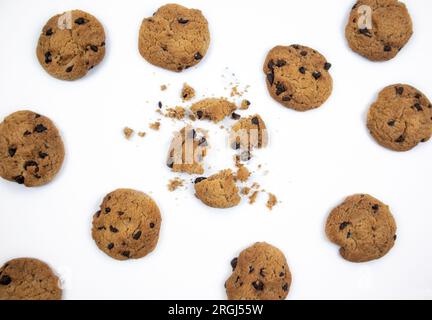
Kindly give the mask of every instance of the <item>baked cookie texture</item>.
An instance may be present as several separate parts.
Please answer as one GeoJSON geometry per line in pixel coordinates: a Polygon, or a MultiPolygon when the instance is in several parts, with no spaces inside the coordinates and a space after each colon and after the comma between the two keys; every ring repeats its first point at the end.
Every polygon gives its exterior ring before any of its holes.
{"type": "Polygon", "coordinates": [[[168,154],[167,165],[174,172],[182,172],[190,174],[204,174],[203,160],[207,153],[208,142],[206,136],[199,133],[195,129],[190,126],[186,126],[176,133],[171,143],[168,154]]]}
{"type": "Polygon", "coordinates": [[[64,13],[56,15],[49,20],[43,28],[38,42],[37,51],[37,58],[44,69],[53,77],[63,80],[76,80],[86,75],[90,69],[97,65],[103,60],[105,53],[105,34],[103,26],[95,17],[90,14],[80,10],[72,10],[64,13]]]}
{"type": "Polygon", "coordinates": [[[360,194],[347,197],[339,206],[332,210],[327,220],[325,231],[330,241],[340,246],[340,255],[345,259],[352,262],[365,262],[380,258],[387,254],[394,245],[396,238],[396,223],[387,205],[367,194],[360,194]]]}
{"type": "Polygon", "coordinates": [[[397,0],[360,0],[354,6],[351,11],[345,32],[346,38],[351,49],[361,55],[372,61],[386,61],[394,58],[407,43],[413,34],[413,26],[411,18],[405,4],[397,0]]]}
{"type": "Polygon", "coordinates": [[[226,282],[225,285],[227,296],[229,300],[282,300],[287,297],[292,281],[292,277],[284,254],[277,248],[264,242],[259,242],[244,250],[240,254],[238,258],[234,258],[231,262],[233,272],[226,282]]]}
{"type": "Polygon", "coordinates": [[[231,147],[236,150],[240,149],[252,151],[255,148],[261,148],[266,147],[268,142],[268,138],[267,129],[265,124],[261,117],[257,114],[244,118],[242,118],[239,120],[232,126],[230,135],[231,147]]]}
{"type": "Polygon", "coordinates": [[[0,269],[0,300],[60,300],[62,297],[62,290],[59,285],[60,283],[59,279],[47,264],[37,259],[29,258],[18,258],[6,262],[0,269]]]}
{"type": "Polygon", "coordinates": [[[207,178],[203,177],[200,177],[196,179],[194,184],[196,197],[208,206],[215,208],[228,208],[233,207],[239,204],[241,199],[239,195],[239,190],[235,181],[235,177],[230,169],[226,169],[221,171],[218,173],[207,178]]]}
{"type": "Polygon", "coordinates": [[[380,145],[395,151],[408,151],[415,147],[420,143],[428,141],[432,135],[432,105],[426,96],[414,87],[404,84],[395,84],[385,88],[379,93],[378,98],[372,105],[369,110],[367,118],[367,126],[371,134],[380,145]]]}
{"type": "Polygon", "coordinates": [[[139,32],[139,52],[149,63],[169,70],[179,72],[189,68],[199,63],[204,57],[207,52],[210,42],[210,35],[207,21],[200,10],[193,9],[189,9],[177,4],[168,4],[161,7],[150,17],[144,19],[139,32]]]}
{"type": "Polygon", "coordinates": [[[331,65],[324,56],[315,50],[305,46],[297,45],[289,46],[277,46],[270,50],[265,60],[263,70],[266,76],[267,87],[270,94],[275,100],[286,107],[299,111],[306,111],[320,107],[331,95],[333,84],[332,78],[329,72],[331,65]]]}
{"type": "Polygon", "coordinates": [[[93,221],[92,236],[99,248],[108,255],[113,258],[119,260],[136,259],[144,257],[155,249],[158,241],[161,222],[161,215],[158,206],[149,196],[142,192],[130,189],[118,189],[105,196],[99,210],[93,217],[93,221]]]}
{"type": "Polygon", "coordinates": [[[58,130],[51,120],[44,116],[31,111],[18,111],[6,117],[0,125],[0,176],[8,180],[30,187],[40,186],[46,184],[52,180],[59,171],[63,163],[65,152],[62,139],[58,130]]]}
{"type": "Polygon", "coordinates": [[[238,108],[235,104],[223,98],[208,98],[197,102],[192,105],[190,109],[194,115],[198,120],[209,120],[215,123],[222,121],[225,117],[229,116],[238,108]]]}

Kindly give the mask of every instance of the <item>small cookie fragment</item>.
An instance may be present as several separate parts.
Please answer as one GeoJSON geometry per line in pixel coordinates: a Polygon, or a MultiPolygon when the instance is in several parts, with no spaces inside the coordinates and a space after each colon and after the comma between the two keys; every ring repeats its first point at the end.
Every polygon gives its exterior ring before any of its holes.
{"type": "Polygon", "coordinates": [[[266,204],[266,207],[270,210],[272,210],[274,206],[278,203],[277,197],[273,194],[272,193],[268,193],[268,200],[266,204]]]}
{"type": "Polygon", "coordinates": [[[251,104],[249,100],[245,99],[243,100],[242,101],[240,106],[240,110],[245,110],[249,109],[249,108],[251,104]]]}
{"type": "Polygon", "coordinates": [[[203,59],[208,49],[210,41],[210,35],[207,20],[199,10],[187,8],[177,4],[168,4],[159,8],[152,17],[145,18],[142,23],[139,33],[139,52],[149,63],[173,71],[180,72],[197,64],[203,59]]]}
{"type": "Polygon", "coordinates": [[[203,174],[204,170],[202,162],[207,153],[208,142],[206,136],[199,133],[198,129],[196,130],[190,126],[186,126],[176,133],[175,134],[170,146],[168,154],[167,165],[174,172],[184,172],[190,174],[203,174]]]}
{"type": "Polygon", "coordinates": [[[138,136],[142,138],[145,137],[146,133],[147,132],[138,132],[138,136]]]}
{"type": "Polygon", "coordinates": [[[60,282],[59,278],[58,278],[47,264],[37,259],[31,258],[18,258],[6,262],[0,269],[0,300],[61,300],[62,296],[62,290],[59,286],[60,282]]]}
{"type": "Polygon", "coordinates": [[[40,186],[46,184],[52,180],[60,170],[64,160],[65,152],[63,142],[59,132],[55,125],[49,118],[31,111],[18,111],[6,117],[0,125],[0,176],[7,180],[30,187],[40,186]]]}
{"type": "Polygon", "coordinates": [[[236,179],[240,181],[241,182],[246,182],[249,178],[251,174],[251,173],[247,168],[247,167],[242,164],[239,164],[238,167],[238,169],[236,173],[236,179]]]}
{"type": "Polygon", "coordinates": [[[395,84],[385,88],[380,92],[377,100],[372,105],[369,110],[367,120],[367,126],[371,134],[379,144],[389,149],[396,151],[407,151],[412,149],[420,143],[428,141],[432,135],[432,105],[426,96],[414,87],[404,84],[395,84]]]}
{"type": "Polygon", "coordinates": [[[149,124],[149,128],[153,130],[158,131],[160,128],[161,123],[159,121],[155,121],[157,122],[151,123],[149,124]]]}
{"type": "Polygon", "coordinates": [[[73,10],[55,16],[50,19],[43,28],[38,43],[37,50],[37,57],[42,67],[53,77],[63,80],[76,80],[86,75],[90,69],[97,65],[103,60],[105,53],[105,34],[103,26],[95,17],[90,14],[80,10],[73,10]]]}
{"type": "Polygon", "coordinates": [[[168,188],[169,191],[172,192],[181,187],[184,185],[184,180],[181,179],[177,177],[169,181],[168,188]]]}
{"type": "Polygon", "coordinates": [[[266,58],[263,68],[266,78],[267,87],[270,94],[275,100],[284,106],[299,111],[306,111],[320,107],[330,97],[333,86],[333,81],[329,71],[331,65],[324,56],[317,51],[308,47],[299,45],[293,45],[289,46],[277,46],[270,50],[266,58]]]}
{"type": "Polygon", "coordinates": [[[177,106],[173,108],[168,108],[166,113],[163,115],[166,117],[178,120],[180,120],[184,119],[186,112],[185,108],[178,106],[177,106]]]}
{"type": "Polygon", "coordinates": [[[218,173],[207,178],[203,177],[200,177],[195,180],[195,196],[208,206],[215,208],[228,208],[233,207],[239,204],[241,199],[239,195],[239,191],[236,185],[234,177],[230,169],[226,169],[221,171],[218,173]]]}
{"type": "Polygon", "coordinates": [[[183,101],[184,102],[188,101],[194,98],[195,96],[195,89],[186,83],[184,83],[181,93],[181,97],[183,101]]]}
{"type": "Polygon", "coordinates": [[[233,149],[238,150],[238,149],[251,151],[255,148],[261,148],[266,147],[268,142],[268,138],[266,126],[264,122],[261,117],[257,114],[244,118],[243,118],[233,125],[231,131],[230,140],[230,144],[233,149]]]}
{"type": "Polygon", "coordinates": [[[253,191],[253,192],[249,197],[249,204],[251,205],[255,203],[259,194],[259,191],[255,190],[257,191],[253,191]]]}
{"type": "Polygon", "coordinates": [[[264,242],[259,242],[241,252],[239,256],[231,261],[231,265],[233,269],[232,275],[228,279],[225,284],[227,296],[229,300],[283,300],[287,297],[292,281],[292,277],[284,254],[277,248],[264,242]]]}
{"type": "Polygon", "coordinates": [[[151,197],[142,192],[130,189],[118,189],[105,196],[99,210],[93,217],[93,221],[92,236],[100,250],[101,250],[111,257],[118,260],[137,259],[144,257],[155,249],[158,241],[161,222],[161,215],[158,207],[151,197]]]}
{"type": "Polygon", "coordinates": [[[162,91],[166,91],[168,87],[166,86],[168,85],[163,84],[160,86],[160,90],[162,91]]]}
{"type": "Polygon", "coordinates": [[[387,205],[369,195],[362,194],[347,197],[344,202],[332,210],[327,220],[325,231],[330,241],[340,246],[340,255],[345,259],[352,262],[365,262],[381,258],[388,253],[394,245],[396,237],[396,223],[387,205]]]}
{"type": "Polygon", "coordinates": [[[345,31],[346,38],[351,49],[355,52],[372,61],[386,61],[394,58],[408,42],[413,33],[413,27],[410,15],[404,3],[397,0],[359,0],[352,9],[349,18],[345,31]]]}
{"type": "Polygon", "coordinates": [[[231,115],[236,109],[236,105],[233,103],[223,98],[209,98],[200,101],[194,104],[190,108],[194,115],[198,120],[202,120],[206,119],[217,123],[221,121],[226,117],[231,115]]]}
{"type": "Polygon", "coordinates": [[[133,135],[134,134],[134,130],[128,127],[125,127],[123,130],[123,131],[125,138],[129,140],[133,135]]]}

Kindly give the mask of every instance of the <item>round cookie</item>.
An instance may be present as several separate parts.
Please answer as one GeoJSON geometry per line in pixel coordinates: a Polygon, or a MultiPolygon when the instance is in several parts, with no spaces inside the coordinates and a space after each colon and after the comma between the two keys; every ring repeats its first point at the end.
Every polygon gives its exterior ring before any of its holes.
{"type": "Polygon", "coordinates": [[[410,39],[413,33],[413,27],[411,18],[405,5],[397,0],[360,0],[352,8],[345,32],[345,35],[349,45],[352,50],[372,61],[386,61],[394,58],[410,39]]]}
{"type": "Polygon", "coordinates": [[[229,300],[284,300],[287,296],[291,285],[292,279],[291,274],[284,254],[277,248],[264,242],[257,243],[241,252],[238,258],[234,258],[231,262],[233,272],[225,284],[227,296],[229,300]]]}
{"type": "Polygon", "coordinates": [[[159,209],[157,205],[149,196],[142,192],[130,189],[118,189],[105,196],[98,212],[94,215],[93,220],[92,236],[99,248],[108,255],[117,260],[137,259],[145,256],[154,250],[158,241],[161,222],[161,217],[159,209]]]}
{"type": "Polygon", "coordinates": [[[221,121],[226,117],[232,114],[237,108],[235,104],[223,98],[208,98],[199,101],[193,104],[190,109],[194,115],[198,120],[202,120],[206,119],[211,121],[217,123],[221,121]]]}
{"type": "Polygon", "coordinates": [[[426,96],[414,87],[404,84],[396,84],[384,88],[379,94],[377,101],[373,103],[369,110],[367,120],[367,126],[371,134],[380,145],[395,151],[407,151],[418,145],[419,143],[428,141],[432,135],[432,105],[426,96]]]}
{"type": "Polygon", "coordinates": [[[210,37],[207,20],[199,10],[193,9],[189,9],[177,4],[168,4],[159,8],[152,17],[145,18],[142,23],[139,34],[139,50],[141,55],[151,64],[173,71],[179,72],[197,64],[202,60],[208,49],[210,41],[210,37]]]}
{"type": "Polygon", "coordinates": [[[208,206],[215,208],[228,208],[233,207],[239,204],[241,199],[238,193],[239,191],[235,182],[235,178],[230,169],[223,170],[218,173],[207,178],[203,177],[200,177],[196,179],[194,184],[196,197],[208,206]]]}
{"type": "Polygon", "coordinates": [[[396,223],[387,205],[369,195],[362,194],[347,197],[344,202],[332,210],[327,220],[325,231],[330,241],[340,246],[340,255],[345,259],[352,262],[365,262],[383,257],[394,245],[396,238],[396,223]]]}
{"type": "Polygon", "coordinates": [[[43,185],[51,181],[61,168],[64,158],[64,146],[58,130],[50,119],[46,117],[31,111],[18,111],[6,117],[0,125],[0,176],[8,180],[23,184],[28,187],[33,187],[43,185]]]}
{"type": "Polygon", "coordinates": [[[326,58],[315,50],[301,45],[293,45],[289,46],[277,46],[270,50],[266,58],[263,68],[266,78],[267,87],[271,96],[278,102],[286,107],[299,111],[306,111],[320,107],[331,95],[333,84],[332,78],[329,72],[331,64],[327,62],[326,58]]]}
{"type": "Polygon", "coordinates": [[[56,78],[63,80],[76,80],[86,75],[88,71],[98,64],[103,60],[105,53],[105,34],[104,29],[100,22],[93,16],[88,13],[78,10],[72,10],[64,13],[56,15],[49,20],[43,28],[38,42],[37,51],[37,58],[44,69],[51,75],[56,78]]]}
{"type": "Polygon", "coordinates": [[[0,269],[0,300],[60,300],[62,297],[62,290],[59,286],[60,281],[47,264],[39,260],[30,258],[19,258],[6,262],[0,269]]]}

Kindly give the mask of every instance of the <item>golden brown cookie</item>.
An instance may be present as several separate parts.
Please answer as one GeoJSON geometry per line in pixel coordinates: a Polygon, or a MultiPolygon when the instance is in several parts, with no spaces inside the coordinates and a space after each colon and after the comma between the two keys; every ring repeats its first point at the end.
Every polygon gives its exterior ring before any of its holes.
{"type": "Polygon", "coordinates": [[[105,34],[103,26],[95,17],[88,13],[78,10],[74,10],[53,16],[43,28],[38,42],[37,51],[37,56],[40,63],[45,70],[52,76],[62,80],[76,80],[86,75],[88,71],[98,64],[103,60],[105,53],[105,34]]]}
{"type": "Polygon", "coordinates": [[[405,5],[397,0],[359,0],[352,9],[350,15],[346,28],[345,33],[349,45],[352,50],[372,61],[385,61],[394,58],[407,43],[413,34],[413,27],[410,15],[405,5]]]}
{"type": "Polygon", "coordinates": [[[371,260],[378,259],[386,255],[393,246],[396,239],[396,223],[387,205],[367,194],[360,194],[347,197],[344,202],[332,210],[327,220],[326,227],[326,233],[330,241],[340,246],[340,255],[345,259],[352,262],[366,262],[371,260]]]}
{"type": "Polygon", "coordinates": [[[167,166],[174,172],[183,172],[191,174],[203,174],[204,172],[203,163],[202,165],[203,159],[207,154],[208,141],[205,135],[201,134],[201,132],[194,129],[190,126],[186,126],[176,133],[171,143],[168,155],[167,166]]]}
{"type": "Polygon", "coordinates": [[[266,82],[270,95],[277,101],[286,107],[299,111],[305,111],[319,107],[328,99],[331,94],[333,85],[332,78],[329,72],[331,64],[327,62],[326,58],[314,49],[299,45],[292,45],[290,46],[276,46],[269,52],[264,63],[263,70],[266,76],[266,82]]]}
{"type": "Polygon", "coordinates": [[[59,286],[60,284],[59,279],[53,272],[47,264],[39,260],[31,258],[18,258],[6,262],[0,269],[0,300],[60,300],[62,297],[62,290],[59,286]]]}
{"type": "Polygon", "coordinates": [[[287,296],[291,285],[292,279],[291,274],[284,254],[277,248],[264,242],[260,242],[242,251],[238,258],[234,258],[231,262],[233,272],[225,284],[227,295],[229,300],[284,300],[287,296]]]}
{"type": "Polygon", "coordinates": [[[202,60],[208,49],[210,41],[210,37],[207,20],[199,10],[193,9],[189,9],[177,4],[168,4],[159,8],[152,17],[145,18],[142,23],[139,34],[139,50],[142,56],[149,62],[154,65],[173,71],[179,72],[197,64],[202,60]]]}
{"type": "Polygon", "coordinates": [[[235,104],[223,98],[209,98],[202,100],[195,103],[190,108],[194,115],[197,119],[202,120],[206,119],[217,123],[221,121],[226,117],[232,114],[235,109],[237,108],[235,104]]]}
{"type": "Polygon", "coordinates": [[[208,206],[215,208],[228,208],[233,207],[239,204],[241,199],[239,195],[239,191],[236,185],[234,176],[231,170],[227,169],[228,170],[223,170],[218,173],[207,178],[203,177],[200,177],[195,180],[195,196],[208,206]]]}
{"type": "Polygon", "coordinates": [[[232,126],[230,138],[230,144],[233,149],[237,150],[239,149],[251,151],[255,148],[262,148],[267,146],[268,138],[266,126],[264,122],[261,117],[257,114],[244,118],[242,118],[239,120],[232,126]]]}
{"type": "Polygon", "coordinates": [[[64,158],[64,146],[58,130],[50,119],[46,117],[31,111],[18,111],[6,117],[0,125],[0,176],[8,180],[23,184],[28,187],[41,186],[51,181],[61,168],[64,158]]]}
{"type": "Polygon", "coordinates": [[[404,84],[396,84],[384,88],[379,94],[377,101],[372,104],[368,113],[367,126],[371,134],[380,145],[395,151],[407,151],[418,145],[419,143],[428,141],[432,135],[432,105],[426,96],[414,87],[404,84]]]}
{"type": "Polygon", "coordinates": [[[103,201],[98,212],[94,215],[93,220],[92,236],[99,248],[108,255],[117,260],[137,259],[145,256],[154,250],[158,241],[161,222],[161,217],[159,209],[157,205],[149,196],[142,192],[130,189],[118,189],[106,195],[103,201]]]}

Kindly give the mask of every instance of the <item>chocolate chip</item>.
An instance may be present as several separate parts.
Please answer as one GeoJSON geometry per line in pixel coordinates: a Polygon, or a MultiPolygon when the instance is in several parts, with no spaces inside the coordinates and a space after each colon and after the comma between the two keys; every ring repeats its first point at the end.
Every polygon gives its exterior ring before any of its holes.
{"type": "Polygon", "coordinates": [[[372,207],[372,210],[376,211],[375,212],[379,210],[379,205],[378,204],[374,204],[372,207]]]}
{"type": "Polygon", "coordinates": [[[107,207],[105,209],[105,213],[107,214],[111,212],[111,208],[107,207]]]}
{"type": "Polygon", "coordinates": [[[199,110],[198,110],[196,114],[197,114],[198,119],[201,119],[203,116],[203,111],[199,110]]]}
{"type": "Polygon", "coordinates": [[[198,52],[196,54],[195,52],[194,59],[196,60],[200,60],[204,57],[198,52]]]}
{"type": "Polygon", "coordinates": [[[166,165],[170,168],[172,169],[174,165],[174,160],[171,158],[170,157],[167,161],[166,165]]]}
{"type": "Polygon", "coordinates": [[[270,85],[273,86],[274,82],[274,73],[272,72],[267,74],[267,79],[270,85]]]}
{"type": "Polygon", "coordinates": [[[110,226],[109,228],[111,232],[116,233],[119,231],[119,230],[111,225],[110,226]]]}
{"type": "Polygon", "coordinates": [[[305,67],[300,67],[299,70],[300,73],[305,74],[306,72],[306,71],[305,67]]]}
{"type": "Polygon", "coordinates": [[[390,126],[394,126],[396,122],[395,120],[391,120],[386,123],[390,126]]]}
{"type": "Polygon", "coordinates": [[[106,230],[105,226],[102,226],[97,228],[99,231],[104,230],[106,230]]]}
{"type": "Polygon", "coordinates": [[[416,99],[421,99],[422,95],[421,97],[421,94],[417,93],[415,96],[416,99]]]}
{"type": "Polygon", "coordinates": [[[65,71],[68,73],[72,72],[74,65],[67,67],[65,71]]]}
{"type": "Polygon", "coordinates": [[[189,20],[181,18],[180,18],[176,21],[178,21],[178,23],[182,24],[186,24],[190,21],[189,20]]]}
{"type": "Polygon", "coordinates": [[[40,124],[39,124],[35,126],[34,131],[34,132],[41,133],[47,130],[47,129],[44,125],[40,124]]]}
{"type": "Polygon", "coordinates": [[[231,116],[233,118],[231,119],[237,120],[241,118],[242,117],[238,114],[234,112],[233,112],[231,116]]]}
{"type": "Polygon", "coordinates": [[[327,61],[324,65],[324,68],[327,72],[332,66],[332,64],[328,62],[327,61]]]}
{"type": "Polygon", "coordinates": [[[97,216],[95,217],[100,217],[101,212],[102,211],[98,210],[95,215],[97,216]]]}
{"type": "Polygon", "coordinates": [[[114,248],[114,244],[113,243],[109,243],[107,246],[107,250],[108,249],[110,250],[114,248]]]}
{"type": "Polygon", "coordinates": [[[45,35],[47,36],[51,36],[53,33],[52,28],[50,28],[46,30],[45,35]]]}
{"type": "Polygon", "coordinates": [[[103,46],[101,47],[105,46],[106,42],[105,44],[105,41],[103,41],[100,46],[103,46]]]}
{"type": "Polygon", "coordinates": [[[232,149],[236,150],[240,149],[241,146],[239,142],[235,141],[232,143],[232,149]]]}
{"type": "Polygon", "coordinates": [[[124,251],[120,254],[123,256],[127,258],[131,257],[130,256],[130,251],[124,251]]]}
{"type": "Polygon", "coordinates": [[[84,24],[88,22],[89,21],[84,18],[80,17],[81,18],[77,18],[74,22],[79,25],[80,25],[84,24]]]}
{"type": "Polygon", "coordinates": [[[351,233],[350,231],[348,232],[346,237],[349,238],[350,238],[352,234],[351,233]]]}
{"type": "Polygon", "coordinates": [[[11,277],[7,275],[3,275],[0,279],[0,285],[5,285],[5,286],[10,284],[12,281],[11,277]]]}
{"type": "Polygon", "coordinates": [[[252,103],[248,100],[244,100],[244,103],[248,106],[252,105],[250,104],[252,103]]]}
{"type": "Polygon", "coordinates": [[[395,234],[393,238],[395,242],[397,239],[397,235],[395,234]]]}
{"type": "Polygon", "coordinates": [[[405,141],[405,137],[402,135],[398,137],[395,141],[397,143],[403,143],[405,141]]]}
{"type": "Polygon", "coordinates": [[[28,161],[26,161],[24,165],[24,169],[27,170],[28,167],[32,167],[36,166],[37,168],[38,164],[38,163],[32,160],[28,161]]]}
{"type": "Polygon", "coordinates": [[[48,154],[41,151],[38,153],[39,157],[39,158],[44,159],[48,156],[48,154]]]}
{"type": "Polygon", "coordinates": [[[254,267],[253,266],[249,266],[249,274],[253,272],[254,271],[254,267]]]}
{"type": "Polygon", "coordinates": [[[418,111],[423,111],[423,110],[422,106],[418,103],[417,102],[414,106],[414,108],[418,111]]]}
{"type": "Polygon", "coordinates": [[[265,277],[264,269],[265,270],[264,268],[261,268],[259,274],[261,275],[259,276],[265,277]]]}
{"type": "Polygon", "coordinates": [[[141,237],[142,233],[141,231],[137,231],[134,235],[133,233],[133,239],[136,240],[137,240],[141,237]]]}
{"type": "Polygon", "coordinates": [[[287,89],[283,83],[278,82],[276,85],[276,95],[278,96],[284,92],[286,92],[287,89]]]}
{"type": "Polygon", "coordinates": [[[285,273],[284,272],[280,272],[279,275],[279,277],[284,277],[285,275],[285,273]]]}
{"type": "Polygon", "coordinates": [[[273,60],[270,60],[267,65],[267,67],[271,70],[275,69],[274,68],[274,64],[275,65],[273,60]]]}
{"type": "Polygon", "coordinates": [[[259,125],[259,121],[258,117],[254,117],[251,119],[251,123],[255,125],[259,125]]]}
{"type": "Polygon", "coordinates": [[[17,148],[13,147],[9,147],[8,152],[10,157],[13,157],[15,154],[17,150],[17,148]]]}
{"type": "Polygon", "coordinates": [[[152,221],[149,226],[151,227],[149,228],[154,228],[155,226],[155,225],[152,221]]]}
{"type": "Polygon", "coordinates": [[[361,28],[363,29],[359,29],[359,33],[363,35],[368,37],[372,37],[372,35],[370,31],[366,28],[361,28]]]}
{"type": "Polygon", "coordinates": [[[258,280],[254,282],[253,281],[252,286],[253,286],[255,290],[260,291],[262,291],[264,289],[264,285],[263,282],[262,282],[258,280]]]}
{"type": "Polygon", "coordinates": [[[19,176],[14,177],[15,182],[19,184],[24,184],[25,178],[21,175],[17,175],[19,176]]]}
{"type": "Polygon", "coordinates": [[[292,97],[291,99],[291,96],[287,95],[288,96],[284,96],[282,99],[282,101],[288,102],[286,101],[291,101],[292,97]]]}
{"type": "Polygon", "coordinates": [[[302,51],[300,52],[301,56],[307,56],[308,52],[307,54],[307,51],[302,51]]]}
{"type": "Polygon", "coordinates": [[[289,288],[288,283],[285,283],[282,287],[282,289],[286,292],[287,292],[289,288]]]}
{"type": "Polygon", "coordinates": [[[159,109],[163,108],[162,107],[162,102],[160,101],[159,100],[158,105],[159,109]]]}
{"type": "Polygon", "coordinates": [[[233,258],[230,263],[232,267],[233,272],[236,268],[238,260],[237,256],[236,258],[233,258]]]}
{"type": "Polygon", "coordinates": [[[288,63],[284,60],[282,59],[278,59],[280,60],[277,60],[276,65],[278,67],[282,67],[286,65],[288,63]]]}
{"type": "Polygon", "coordinates": [[[315,72],[314,71],[312,75],[317,81],[321,76],[322,74],[320,72],[316,71],[315,72]]]}
{"type": "Polygon", "coordinates": [[[90,49],[95,52],[98,52],[98,47],[95,45],[90,45],[90,49]]]}
{"type": "Polygon", "coordinates": [[[198,145],[201,146],[206,146],[208,145],[207,141],[205,137],[203,137],[199,140],[198,145]]]}
{"type": "Polygon", "coordinates": [[[196,184],[201,182],[207,179],[206,177],[199,177],[195,179],[194,183],[196,184]]]}
{"type": "Polygon", "coordinates": [[[342,222],[339,226],[339,230],[343,230],[351,223],[347,222],[342,222]]]}
{"type": "Polygon", "coordinates": [[[390,52],[392,49],[392,47],[388,45],[384,46],[384,51],[386,52],[390,52]]]}
{"type": "Polygon", "coordinates": [[[52,62],[52,57],[51,52],[47,51],[49,52],[46,52],[44,56],[45,56],[45,63],[48,64],[52,62]]]}
{"type": "Polygon", "coordinates": [[[26,136],[32,135],[31,134],[31,132],[27,130],[26,130],[23,135],[26,136]]]}
{"type": "Polygon", "coordinates": [[[404,90],[404,88],[402,87],[396,87],[395,90],[396,90],[396,94],[401,95],[403,94],[404,90]]]}
{"type": "Polygon", "coordinates": [[[294,44],[296,45],[292,45],[293,48],[297,50],[299,50],[300,49],[300,45],[294,44]]]}

